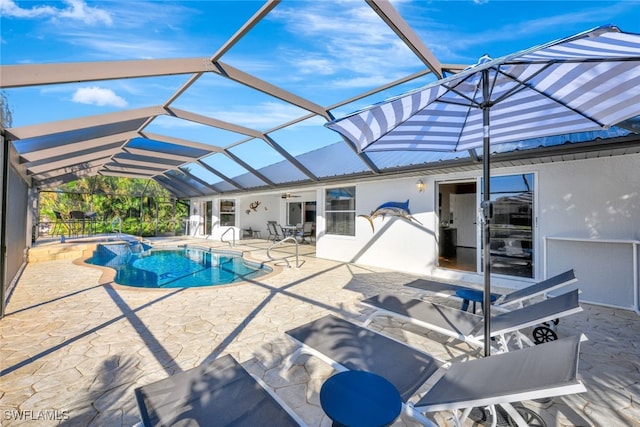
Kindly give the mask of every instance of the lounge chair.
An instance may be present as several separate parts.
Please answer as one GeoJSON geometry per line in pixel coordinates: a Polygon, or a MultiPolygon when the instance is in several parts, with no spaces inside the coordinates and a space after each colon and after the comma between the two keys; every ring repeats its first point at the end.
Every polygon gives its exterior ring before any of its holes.
{"type": "MultiPolygon", "coordinates": [[[[521,289],[504,294],[495,294],[496,299],[493,303],[493,307],[499,310],[505,311],[513,309],[514,305],[521,306],[532,299],[569,285],[577,281],[573,269],[571,269],[547,279],[533,284],[521,289]]],[[[455,292],[473,289],[467,286],[463,286],[449,283],[423,279],[418,279],[405,285],[438,296],[447,298],[452,297],[458,298],[455,292]]]]}
{"type": "MultiPolygon", "coordinates": [[[[377,316],[387,316],[405,321],[426,329],[432,330],[482,348],[484,341],[484,317],[458,309],[409,297],[382,294],[364,300],[360,304],[375,309],[367,318],[363,324],[366,328],[377,316]]],[[[508,335],[514,335],[517,341],[517,346],[521,349],[523,342],[532,347],[533,342],[520,332],[523,329],[582,311],[579,302],[579,291],[576,290],[507,312],[501,313],[491,318],[491,337],[496,339],[499,351],[508,351],[508,335]]],[[[540,331],[541,337],[536,332],[540,329],[535,328],[534,338],[537,343],[548,341],[550,337],[557,338],[555,334],[549,335],[548,331],[540,331]]]]}
{"type": "Polygon", "coordinates": [[[250,426],[264,425],[266,419],[270,425],[285,426],[296,426],[306,424],[284,404],[274,393],[270,393],[261,380],[252,376],[229,354],[214,361],[142,387],[134,389],[143,427],[167,425],[250,426]]]}
{"type": "Polygon", "coordinates": [[[471,361],[448,364],[398,341],[332,315],[328,315],[285,333],[300,347],[287,360],[285,369],[289,369],[299,355],[306,354],[320,358],[338,371],[355,370],[365,370],[384,377],[394,385],[402,397],[404,413],[427,426],[436,425],[423,414],[450,409],[454,415],[456,425],[462,425],[473,407],[501,405],[520,425],[526,425],[512,406],[512,402],[558,396],[587,391],[577,377],[577,369],[580,337],[570,337],[536,346],[471,361]],[[417,403],[412,404],[409,400],[428,380],[432,385],[417,403]]]}

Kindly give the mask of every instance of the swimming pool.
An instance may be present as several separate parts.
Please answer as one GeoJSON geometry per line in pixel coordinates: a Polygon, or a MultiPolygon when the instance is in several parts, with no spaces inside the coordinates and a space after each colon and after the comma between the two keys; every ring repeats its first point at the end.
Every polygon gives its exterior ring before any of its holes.
{"type": "Polygon", "coordinates": [[[240,252],[213,250],[197,247],[154,248],[136,242],[111,244],[99,244],[91,258],[87,259],[86,263],[112,268],[116,271],[115,282],[122,285],[144,288],[177,288],[215,286],[253,279],[272,272],[271,268],[262,264],[245,260],[240,252]]]}

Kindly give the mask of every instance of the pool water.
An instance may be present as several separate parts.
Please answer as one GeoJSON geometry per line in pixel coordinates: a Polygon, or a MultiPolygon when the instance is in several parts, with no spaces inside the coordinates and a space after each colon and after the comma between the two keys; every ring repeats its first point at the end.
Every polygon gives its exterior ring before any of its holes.
{"type": "Polygon", "coordinates": [[[193,247],[187,247],[155,249],[137,242],[133,243],[103,244],[99,245],[91,258],[85,261],[90,264],[104,266],[114,269],[116,273],[115,282],[122,285],[144,288],[176,288],[212,286],[232,283],[256,278],[271,272],[271,268],[258,263],[248,261],[243,258],[241,253],[230,251],[219,251],[193,247]]]}

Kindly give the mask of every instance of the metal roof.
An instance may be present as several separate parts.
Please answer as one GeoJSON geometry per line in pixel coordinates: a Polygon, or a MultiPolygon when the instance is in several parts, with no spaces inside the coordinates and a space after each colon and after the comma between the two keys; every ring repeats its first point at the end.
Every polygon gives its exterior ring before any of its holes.
{"type": "MultiPolygon", "coordinates": [[[[359,94],[327,90],[325,101],[313,100],[295,93],[295,82],[291,81],[277,85],[245,71],[224,61],[236,45],[246,39],[250,40],[255,27],[277,9],[280,1],[268,0],[240,25],[236,33],[229,36],[210,57],[180,58],[70,63],[49,63],[1,66],[0,87],[9,90],[26,90],[45,85],[71,84],[126,79],[134,84],[142,79],[161,78],[164,86],[174,90],[168,98],[160,98],[155,105],[111,112],[5,129],[5,134],[15,148],[19,170],[38,188],[47,189],[85,176],[104,175],[153,179],[179,198],[185,198],[268,189],[279,191],[295,186],[362,177],[376,177],[403,172],[477,167],[479,153],[398,152],[357,154],[351,145],[323,126],[337,112],[358,101],[373,100],[409,84],[423,86],[425,79],[433,80],[464,69],[467,64],[441,64],[388,0],[367,0],[366,4],[377,14],[384,31],[392,32],[414,57],[415,62],[406,75],[370,88],[359,94]],[[216,84],[235,84],[238,91],[256,91],[274,108],[285,108],[298,114],[297,118],[268,129],[250,128],[224,114],[189,110],[189,97],[214,95],[216,84]],[[174,129],[187,125],[200,127],[205,136],[201,142],[188,140],[161,124],[171,123],[174,129]],[[311,127],[317,131],[314,141],[299,138],[298,130],[311,127]]],[[[498,162],[531,162],[554,158],[572,159],[592,155],[595,148],[605,155],[638,153],[637,136],[618,128],[609,132],[538,139],[494,147],[498,162]],[[612,149],[606,141],[614,141],[624,143],[612,149]]],[[[637,131],[638,119],[627,123],[628,129],[637,131]]],[[[246,105],[246,114],[261,114],[246,105]]],[[[295,1],[287,7],[297,7],[295,1]]]]}

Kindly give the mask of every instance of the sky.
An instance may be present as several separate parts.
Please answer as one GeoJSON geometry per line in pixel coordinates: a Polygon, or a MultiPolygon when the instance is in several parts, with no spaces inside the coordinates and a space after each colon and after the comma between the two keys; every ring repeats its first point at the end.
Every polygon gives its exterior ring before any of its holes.
{"type": "MultiPolygon", "coordinates": [[[[264,3],[254,1],[87,1],[83,0],[39,1],[0,0],[0,56],[2,65],[176,58],[211,57],[264,3]]],[[[364,1],[318,1],[284,0],[261,22],[223,56],[221,61],[326,107],[425,68],[364,1]]],[[[503,1],[487,0],[429,1],[397,1],[391,3],[441,63],[470,65],[485,53],[495,58],[600,26],[612,24],[627,32],[640,33],[640,0],[602,1],[503,1]]],[[[163,104],[187,81],[188,75],[154,78],[130,79],[12,89],[5,90],[16,127],[163,104]]],[[[197,81],[173,106],[265,132],[308,112],[209,73],[197,81]]],[[[338,141],[338,135],[322,126],[323,121],[315,118],[269,135],[295,155],[338,141]]],[[[166,117],[155,121],[145,130],[204,143],[225,146],[245,140],[236,134],[166,117]]],[[[434,78],[425,77],[332,110],[336,118],[426,84],[434,78]]],[[[242,156],[253,153],[252,166],[259,167],[276,162],[280,157],[257,139],[237,146],[233,152],[242,156]]],[[[234,177],[241,169],[219,155],[216,167],[234,177]]]]}

